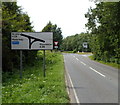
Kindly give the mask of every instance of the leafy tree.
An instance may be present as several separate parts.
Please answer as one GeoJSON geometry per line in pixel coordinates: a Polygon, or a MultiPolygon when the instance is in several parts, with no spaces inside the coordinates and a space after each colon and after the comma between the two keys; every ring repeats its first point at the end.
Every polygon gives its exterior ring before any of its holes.
{"type": "MultiPolygon", "coordinates": [[[[11,36],[11,32],[29,32],[33,31],[30,21],[30,20],[29,16],[25,13],[23,13],[21,7],[17,6],[16,2],[3,2],[2,5],[2,53],[3,53],[2,57],[3,71],[9,71],[9,72],[13,70],[13,66],[14,68],[18,68],[19,66],[19,51],[11,50],[11,40],[10,42],[11,36]]],[[[23,59],[24,65],[28,64],[32,64],[32,63],[36,56],[36,50],[35,52],[31,51],[23,51],[23,55],[24,61],[23,59]]]]}
{"type": "Polygon", "coordinates": [[[49,20],[49,23],[43,28],[42,32],[53,32],[53,41],[58,41],[58,43],[59,49],[60,49],[63,37],[62,34],[61,28],[57,27],[56,23],[54,26],[49,20]]]}
{"type": "Polygon", "coordinates": [[[94,54],[95,59],[103,60],[107,62],[114,58],[115,59],[117,59],[117,62],[115,63],[120,63],[118,58],[120,57],[120,47],[117,45],[120,45],[120,41],[119,43],[120,37],[120,18],[119,20],[120,14],[120,2],[108,2],[104,3],[103,2],[96,4],[96,8],[92,9],[91,7],[89,10],[85,15],[86,18],[88,18],[88,24],[87,22],[86,26],[91,33],[91,44],[90,42],[91,49],[94,54]]]}
{"type": "MultiPolygon", "coordinates": [[[[84,49],[83,46],[83,42],[87,42],[89,46],[89,37],[88,33],[80,33],[82,34],[78,34],[66,37],[67,38],[63,39],[62,48],[62,50],[69,51],[75,51],[73,52],[82,51],[86,51],[85,47],[84,49]]],[[[88,45],[87,51],[90,51],[90,49],[88,45]]]]}

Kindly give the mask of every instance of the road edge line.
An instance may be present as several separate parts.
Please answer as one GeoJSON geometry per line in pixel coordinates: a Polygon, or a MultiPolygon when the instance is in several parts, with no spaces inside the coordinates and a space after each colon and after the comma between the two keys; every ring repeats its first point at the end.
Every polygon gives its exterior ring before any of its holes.
{"type": "Polygon", "coordinates": [[[68,72],[66,70],[66,72],[68,75],[68,77],[73,88],[74,95],[77,103],[79,104],[80,102],[77,95],[76,90],[75,92],[74,86],[72,82],[72,80],[68,72]]]}
{"type": "Polygon", "coordinates": [[[70,94],[69,90],[67,86],[68,83],[66,73],[65,71],[65,77],[66,89],[69,96],[70,94]]]}
{"type": "MultiPolygon", "coordinates": [[[[66,66],[65,65],[65,57],[63,57],[64,59],[64,63],[65,75],[66,78],[64,79],[66,79],[65,82],[66,83],[67,83],[67,77],[68,77],[71,84],[72,85],[75,98],[77,104],[80,105],[80,101],[79,100],[76,92],[73,85],[72,80],[68,72],[68,70],[66,66]]],[[[68,95],[70,95],[69,89],[67,89],[68,95]]],[[[66,85],[66,86],[67,86],[68,85],[66,85]]],[[[70,96],[69,97],[70,99],[70,96]]]]}

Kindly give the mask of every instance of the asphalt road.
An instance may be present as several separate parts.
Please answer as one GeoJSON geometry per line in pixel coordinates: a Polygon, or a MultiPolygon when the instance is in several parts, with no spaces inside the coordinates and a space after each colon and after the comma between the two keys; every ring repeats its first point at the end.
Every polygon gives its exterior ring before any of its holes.
{"type": "Polygon", "coordinates": [[[72,54],[62,54],[64,55],[64,59],[65,65],[67,82],[70,82],[67,84],[71,84],[72,85],[68,85],[68,88],[69,94],[72,98],[72,103],[118,103],[118,69],[112,68],[114,67],[107,66],[103,64],[93,61],[88,58],[88,55],[72,54]]]}

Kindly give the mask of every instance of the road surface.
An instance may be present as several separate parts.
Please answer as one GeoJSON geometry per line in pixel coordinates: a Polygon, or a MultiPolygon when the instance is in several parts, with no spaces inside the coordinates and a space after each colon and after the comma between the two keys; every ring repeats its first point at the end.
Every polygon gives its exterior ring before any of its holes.
{"type": "Polygon", "coordinates": [[[71,100],[72,103],[118,103],[118,69],[112,68],[114,67],[107,66],[103,64],[93,61],[88,58],[88,55],[72,54],[65,54],[64,52],[64,58],[66,73],[67,82],[68,90],[69,94],[72,99],[71,100]]]}

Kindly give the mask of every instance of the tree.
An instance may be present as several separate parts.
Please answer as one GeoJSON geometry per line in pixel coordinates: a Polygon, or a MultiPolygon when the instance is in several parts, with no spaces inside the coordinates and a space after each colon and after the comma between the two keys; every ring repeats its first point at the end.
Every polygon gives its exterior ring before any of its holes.
{"type": "Polygon", "coordinates": [[[58,41],[59,46],[59,50],[60,49],[63,37],[62,34],[61,28],[57,27],[56,23],[54,26],[49,20],[49,23],[43,28],[42,32],[53,32],[53,41],[58,41]]]}
{"type": "MultiPolygon", "coordinates": [[[[89,34],[87,33],[80,33],[82,34],[78,34],[66,37],[67,38],[63,39],[62,48],[62,50],[69,51],[74,51],[75,52],[80,51],[84,51],[87,49],[83,48],[83,42],[87,42],[89,46],[89,34]]],[[[88,45],[87,51],[91,51],[88,45]]]]}
{"type": "Polygon", "coordinates": [[[107,62],[109,61],[113,61],[110,59],[117,59],[117,63],[120,63],[118,58],[120,57],[120,47],[117,46],[120,45],[119,39],[120,41],[120,29],[119,31],[120,25],[120,18],[119,20],[120,14],[120,2],[114,2],[110,3],[106,2],[106,3],[101,2],[101,3],[96,4],[96,8],[92,9],[91,7],[89,10],[85,15],[86,18],[88,18],[88,24],[87,22],[86,26],[91,33],[91,44],[90,42],[91,49],[94,54],[95,59],[103,60],[107,62]]]}
{"type": "MultiPolygon", "coordinates": [[[[32,32],[33,30],[31,25],[29,16],[25,13],[23,13],[21,7],[17,6],[16,2],[3,2],[2,5],[2,55],[3,53],[2,57],[3,71],[7,71],[11,72],[13,70],[13,66],[14,68],[18,68],[19,66],[19,51],[15,51],[11,50],[11,40],[10,42],[11,36],[11,32],[32,32]]],[[[38,52],[34,51],[34,52],[29,51],[25,51],[23,52],[23,56],[24,60],[23,58],[24,65],[27,64],[32,64],[32,61],[35,60],[36,54],[38,52]]]]}

